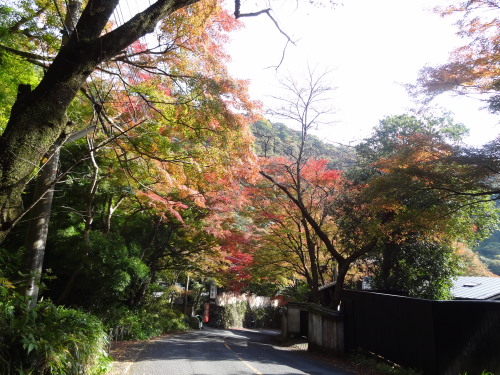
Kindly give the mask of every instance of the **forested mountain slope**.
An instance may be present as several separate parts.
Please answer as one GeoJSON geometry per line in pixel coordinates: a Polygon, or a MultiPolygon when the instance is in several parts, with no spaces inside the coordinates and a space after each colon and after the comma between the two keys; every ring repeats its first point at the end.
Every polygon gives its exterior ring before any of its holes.
{"type": "MultiPolygon", "coordinates": [[[[255,153],[260,157],[285,156],[293,156],[301,140],[301,132],[293,129],[282,123],[272,123],[266,120],[262,120],[254,123],[251,128],[253,134],[255,138],[254,145],[255,153]]],[[[332,169],[344,170],[353,165],[356,158],[354,148],[346,146],[328,143],[313,135],[308,135],[306,140],[308,150],[312,150],[309,157],[314,158],[323,158],[330,161],[329,167],[332,169]]]]}
{"type": "Polygon", "coordinates": [[[482,261],[487,265],[488,269],[497,275],[500,275],[500,231],[496,230],[491,237],[481,242],[475,250],[479,255],[482,261]]]}

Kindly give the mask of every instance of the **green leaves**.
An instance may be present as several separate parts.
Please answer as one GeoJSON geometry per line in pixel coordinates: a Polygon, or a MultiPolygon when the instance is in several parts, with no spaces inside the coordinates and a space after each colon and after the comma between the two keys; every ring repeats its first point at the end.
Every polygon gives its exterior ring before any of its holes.
{"type": "Polygon", "coordinates": [[[30,333],[26,336],[23,335],[22,339],[20,340],[23,345],[23,347],[27,352],[28,354],[34,349],[37,347],[37,343],[36,343],[34,335],[31,333],[30,333]]]}
{"type": "Polygon", "coordinates": [[[35,67],[18,57],[11,55],[0,49],[0,81],[2,84],[2,90],[0,90],[0,136],[6,125],[10,115],[10,110],[16,98],[18,86],[20,84],[29,84],[34,87],[39,81],[41,77],[41,69],[35,67]]]}
{"type": "Polygon", "coordinates": [[[103,374],[107,371],[110,360],[105,349],[108,343],[107,335],[101,322],[94,316],[77,310],[58,307],[47,301],[41,301],[34,310],[25,310],[26,301],[12,289],[7,296],[3,295],[0,305],[0,329],[2,333],[2,341],[0,345],[0,372],[7,375],[20,373],[29,374],[63,374],[83,372],[89,374],[103,374]],[[21,314],[14,314],[13,310],[25,312],[21,314]]]}
{"type": "Polygon", "coordinates": [[[454,253],[454,248],[442,243],[429,240],[423,237],[416,236],[398,245],[398,249],[392,256],[392,264],[388,273],[383,273],[383,261],[379,258],[376,263],[375,273],[371,283],[375,289],[399,291],[403,291],[414,297],[430,299],[451,299],[449,290],[452,284],[452,278],[458,275],[460,270],[458,257],[454,253]]]}
{"type": "Polygon", "coordinates": [[[364,194],[374,215],[380,219],[380,243],[377,248],[383,255],[376,270],[378,286],[382,288],[403,290],[413,295],[428,298],[442,298],[446,296],[447,280],[457,272],[457,261],[451,253],[451,246],[457,247],[457,243],[472,245],[485,236],[496,226],[498,211],[493,202],[479,192],[484,189],[485,179],[480,177],[482,163],[475,164],[456,143],[464,133],[463,126],[454,124],[450,118],[430,118],[419,119],[405,115],[391,117],[381,121],[372,138],[368,139],[357,147],[364,163],[351,176],[366,183],[364,194]]]}

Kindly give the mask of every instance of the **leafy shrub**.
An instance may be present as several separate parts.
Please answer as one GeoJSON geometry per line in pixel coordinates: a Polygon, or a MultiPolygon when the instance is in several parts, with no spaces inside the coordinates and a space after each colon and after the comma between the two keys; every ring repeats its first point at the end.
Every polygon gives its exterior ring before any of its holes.
{"type": "Polygon", "coordinates": [[[406,369],[399,366],[382,360],[365,353],[355,353],[350,356],[351,362],[359,368],[359,370],[374,371],[377,373],[392,375],[420,375],[421,373],[412,369],[406,369]]]}
{"type": "Polygon", "coordinates": [[[77,310],[58,307],[48,301],[41,301],[36,308],[30,311],[25,311],[26,299],[14,291],[4,279],[0,284],[0,373],[8,375],[13,374],[87,374],[94,375],[106,373],[110,360],[107,354],[107,337],[103,325],[95,316],[77,310]]]}
{"type": "Polygon", "coordinates": [[[281,309],[272,307],[273,306],[264,307],[255,309],[251,311],[253,320],[254,320],[253,327],[256,328],[273,328],[277,329],[281,327],[281,309]]]}
{"type": "Polygon", "coordinates": [[[175,331],[182,331],[188,329],[186,317],[182,314],[177,313],[172,310],[166,310],[163,317],[164,321],[164,332],[175,331]]]}
{"type": "Polygon", "coordinates": [[[219,306],[218,312],[220,321],[223,328],[242,328],[244,325],[245,318],[249,309],[247,302],[236,302],[238,303],[228,304],[223,306],[219,306]]]}
{"type": "Polygon", "coordinates": [[[294,285],[287,285],[283,286],[278,290],[277,295],[283,296],[287,301],[294,302],[306,302],[310,299],[308,297],[310,293],[309,286],[304,282],[300,281],[294,285]]]}
{"type": "Polygon", "coordinates": [[[281,316],[280,309],[271,307],[272,306],[257,308],[252,310],[247,302],[238,302],[233,304],[229,304],[222,306],[218,306],[219,316],[220,322],[223,328],[240,328],[244,327],[259,328],[280,328],[281,316]]]}
{"type": "Polygon", "coordinates": [[[419,236],[415,236],[404,243],[400,244],[392,256],[392,262],[388,273],[384,273],[382,257],[378,257],[375,262],[376,267],[371,282],[372,287],[376,290],[386,290],[403,292],[412,297],[438,300],[451,298],[450,289],[453,277],[457,275],[459,270],[458,259],[455,255],[451,246],[435,241],[428,240],[419,236]]]}
{"type": "Polygon", "coordinates": [[[153,309],[149,306],[144,308],[131,309],[124,307],[116,308],[109,312],[105,318],[105,322],[110,328],[113,338],[117,340],[145,340],[162,334],[171,331],[180,331],[187,330],[189,327],[187,319],[183,314],[177,313],[168,308],[158,309],[153,309]]]}

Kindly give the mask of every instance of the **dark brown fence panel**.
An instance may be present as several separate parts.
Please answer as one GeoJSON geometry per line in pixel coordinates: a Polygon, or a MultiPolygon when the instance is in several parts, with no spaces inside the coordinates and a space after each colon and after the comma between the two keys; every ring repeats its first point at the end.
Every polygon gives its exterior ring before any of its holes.
{"type": "Polygon", "coordinates": [[[345,291],[343,302],[346,347],[347,351],[361,349],[374,353],[401,365],[422,371],[426,374],[453,375],[462,373],[479,374],[484,370],[500,375],[500,302],[452,301],[433,301],[358,291],[345,291]]]}
{"type": "Polygon", "coordinates": [[[483,370],[496,374],[500,374],[500,302],[468,301],[435,302],[435,319],[437,352],[439,356],[438,367],[438,374],[457,374],[461,373],[476,374],[481,374],[483,370]]]}
{"type": "Polygon", "coordinates": [[[436,350],[434,341],[432,305],[431,301],[419,300],[403,297],[355,291],[345,291],[343,300],[344,306],[346,349],[351,351],[361,349],[374,353],[406,367],[422,370],[428,373],[432,373],[436,367],[436,350]]]}

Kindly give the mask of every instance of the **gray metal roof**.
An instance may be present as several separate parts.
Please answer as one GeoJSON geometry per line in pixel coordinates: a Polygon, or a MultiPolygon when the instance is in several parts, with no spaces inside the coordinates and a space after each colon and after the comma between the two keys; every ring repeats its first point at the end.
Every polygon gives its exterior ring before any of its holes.
{"type": "Polygon", "coordinates": [[[453,286],[450,290],[455,299],[476,299],[480,300],[491,299],[500,299],[500,277],[487,277],[465,276],[460,276],[453,280],[453,286]]]}

